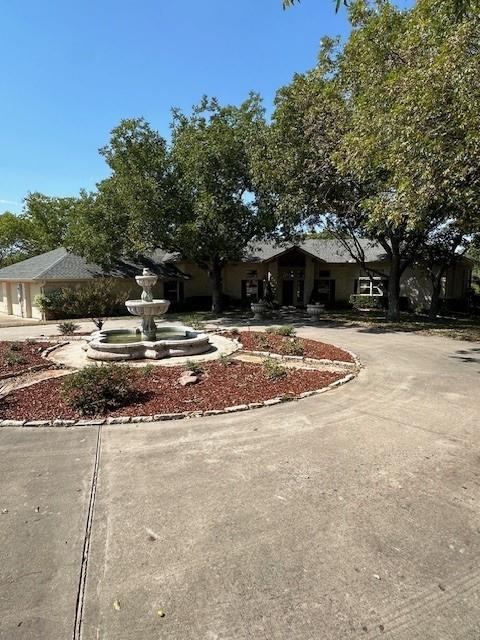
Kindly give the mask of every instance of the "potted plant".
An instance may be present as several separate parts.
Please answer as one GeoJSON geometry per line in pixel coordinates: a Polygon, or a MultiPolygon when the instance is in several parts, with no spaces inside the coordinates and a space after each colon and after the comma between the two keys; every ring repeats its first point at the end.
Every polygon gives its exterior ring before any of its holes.
{"type": "Polygon", "coordinates": [[[320,303],[321,302],[317,302],[315,303],[307,304],[307,312],[311,319],[314,321],[318,320],[324,311],[325,305],[320,303]]]}
{"type": "Polygon", "coordinates": [[[265,314],[267,308],[267,304],[266,303],[263,299],[260,299],[256,302],[252,302],[251,305],[251,309],[254,314],[254,319],[258,320],[263,318],[265,314]]]}

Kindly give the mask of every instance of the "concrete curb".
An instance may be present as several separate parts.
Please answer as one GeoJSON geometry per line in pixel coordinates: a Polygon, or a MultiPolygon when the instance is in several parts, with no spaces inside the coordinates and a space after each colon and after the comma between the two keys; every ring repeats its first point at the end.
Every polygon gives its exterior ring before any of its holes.
{"type": "Polygon", "coordinates": [[[297,396],[290,396],[278,397],[255,403],[237,405],[216,410],[197,411],[167,414],[157,414],[145,416],[120,416],[101,419],[90,419],[68,420],[59,419],[51,420],[33,420],[29,421],[15,420],[0,420],[0,427],[26,427],[30,428],[47,427],[82,427],[122,424],[137,424],[149,422],[175,420],[235,413],[273,406],[287,402],[299,400],[303,398],[321,394],[345,384],[356,377],[352,372],[342,378],[320,389],[305,392],[297,396]]]}

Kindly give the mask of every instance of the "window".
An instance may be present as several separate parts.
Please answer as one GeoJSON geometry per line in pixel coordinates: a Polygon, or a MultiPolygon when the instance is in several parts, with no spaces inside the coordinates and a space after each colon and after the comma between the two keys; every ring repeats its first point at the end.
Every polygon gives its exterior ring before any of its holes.
{"type": "Polygon", "coordinates": [[[253,302],[257,301],[263,298],[263,280],[259,279],[251,279],[245,280],[245,279],[241,281],[241,295],[242,301],[246,301],[253,302]]]}
{"type": "Polygon", "coordinates": [[[319,278],[325,278],[329,279],[330,277],[330,270],[319,270],[318,274],[319,278]]]}
{"type": "Polygon", "coordinates": [[[384,295],[384,287],[386,281],[380,277],[360,277],[356,282],[356,289],[355,293],[361,295],[374,296],[378,297],[384,295]]]}
{"type": "Polygon", "coordinates": [[[184,285],[183,281],[176,280],[164,281],[164,297],[171,302],[174,303],[182,301],[184,297],[184,285]]]}

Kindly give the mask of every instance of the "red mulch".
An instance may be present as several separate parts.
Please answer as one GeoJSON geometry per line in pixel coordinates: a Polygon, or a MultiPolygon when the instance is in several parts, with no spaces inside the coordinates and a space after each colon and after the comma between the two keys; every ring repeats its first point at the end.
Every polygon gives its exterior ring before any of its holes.
{"type": "MultiPolygon", "coordinates": [[[[224,366],[217,362],[203,364],[204,371],[198,384],[182,388],[178,383],[178,378],[183,371],[182,367],[157,367],[146,375],[139,370],[131,371],[138,393],[136,401],[108,415],[150,415],[158,413],[175,413],[219,409],[235,405],[261,401],[284,395],[298,396],[301,392],[322,388],[342,377],[344,373],[310,370],[288,369],[287,376],[274,380],[269,379],[265,374],[262,365],[235,361],[228,366],[224,366]]],[[[45,420],[50,419],[70,419],[82,417],[61,400],[60,388],[63,382],[58,379],[51,379],[13,392],[5,398],[4,406],[0,407],[0,418],[5,419],[45,420]]]]}
{"type": "Polygon", "coordinates": [[[286,355],[302,355],[309,358],[318,359],[324,359],[348,362],[354,362],[353,358],[350,354],[343,350],[330,344],[298,337],[293,338],[294,342],[303,348],[303,354],[294,353],[289,347],[292,343],[292,338],[269,333],[249,331],[243,331],[238,335],[227,334],[231,337],[239,339],[245,349],[252,351],[262,351],[286,355]]]}
{"type": "Polygon", "coordinates": [[[23,373],[30,367],[43,364],[49,364],[41,356],[42,351],[51,345],[45,342],[34,342],[36,343],[2,341],[0,344],[0,376],[7,374],[13,374],[18,375],[23,373]],[[24,362],[16,364],[8,364],[7,359],[8,355],[23,357],[24,362]],[[14,350],[11,349],[14,344],[14,350]]]}

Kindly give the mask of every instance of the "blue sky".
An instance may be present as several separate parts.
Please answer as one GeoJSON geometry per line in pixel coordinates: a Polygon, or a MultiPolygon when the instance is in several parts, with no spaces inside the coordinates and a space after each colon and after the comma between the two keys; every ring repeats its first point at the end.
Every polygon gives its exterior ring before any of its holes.
{"type": "Polygon", "coordinates": [[[187,110],[205,94],[217,96],[222,102],[239,103],[253,89],[263,95],[267,109],[271,109],[276,88],[288,82],[295,71],[302,71],[313,66],[322,34],[346,35],[348,27],[344,10],[335,15],[333,0],[306,0],[284,13],[280,0],[64,0],[17,0],[1,3],[0,10],[2,99],[0,103],[0,210],[20,211],[22,199],[28,191],[40,191],[49,195],[74,195],[83,187],[89,189],[108,172],[97,149],[107,142],[110,130],[124,117],[143,116],[164,135],[168,135],[169,111],[172,104],[187,110]]]}

